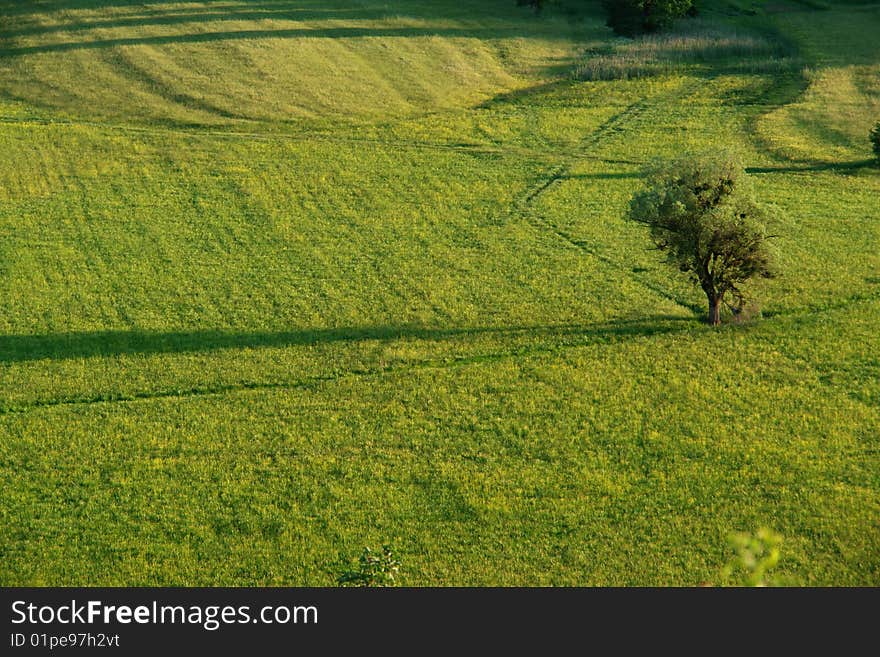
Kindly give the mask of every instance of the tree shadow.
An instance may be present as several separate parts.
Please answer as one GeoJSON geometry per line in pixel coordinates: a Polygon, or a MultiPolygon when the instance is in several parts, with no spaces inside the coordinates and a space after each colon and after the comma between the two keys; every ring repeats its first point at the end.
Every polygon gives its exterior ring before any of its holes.
{"type": "MultiPolygon", "coordinates": [[[[785,173],[818,172],[822,171],[852,173],[864,168],[876,167],[876,160],[872,159],[854,161],[803,163],[775,166],[760,166],[744,167],[747,174],[770,174],[785,173]]],[[[602,180],[639,179],[644,177],[644,172],[640,170],[632,172],[606,172],[567,174],[559,176],[557,180],[602,180]]]]}
{"type": "Polygon", "coordinates": [[[589,180],[593,179],[602,180],[635,179],[642,178],[644,174],[640,171],[635,172],[603,172],[593,173],[567,174],[560,176],[558,180],[589,180]]]}
{"type": "Polygon", "coordinates": [[[875,165],[876,160],[872,159],[864,159],[864,160],[837,162],[821,162],[797,164],[778,166],[746,167],[745,172],[752,174],[791,173],[806,172],[837,171],[853,172],[857,170],[875,165]]]}
{"type": "Polygon", "coordinates": [[[253,3],[253,4],[197,10],[190,8],[176,10],[167,8],[139,14],[129,14],[108,19],[83,20],[76,22],[61,22],[50,25],[28,25],[23,27],[3,29],[0,33],[5,38],[49,36],[58,33],[81,32],[96,29],[111,29],[133,27],[172,26],[195,23],[274,20],[301,21],[326,20],[373,20],[388,17],[388,12],[385,7],[372,9],[363,7],[346,9],[306,8],[287,5],[253,3]]]}
{"type": "MultiPolygon", "coordinates": [[[[358,3],[350,7],[327,7],[318,1],[270,1],[229,3],[222,0],[199,7],[188,5],[177,7],[158,3],[115,0],[58,0],[54,2],[11,2],[0,0],[0,14],[10,20],[0,27],[0,39],[34,38],[67,35],[68,41],[8,46],[0,50],[3,55],[11,57],[36,54],[139,45],[160,45],[253,39],[404,37],[452,37],[497,38],[528,36],[536,27],[535,23],[512,19],[509,23],[505,14],[499,14],[491,26],[472,26],[473,12],[448,6],[436,7],[427,2],[402,3],[398,6],[377,2],[358,3]],[[467,23],[457,27],[446,22],[433,26],[429,23],[421,26],[360,26],[276,28],[208,31],[204,27],[212,23],[243,21],[285,20],[289,21],[378,20],[389,18],[425,21],[461,19],[467,23]],[[110,37],[99,32],[91,38],[90,30],[191,25],[202,24],[199,29],[171,35],[141,35],[110,37]],[[80,10],[99,10],[104,9],[132,9],[123,13],[90,16],[74,13],[80,10]],[[30,16],[52,13],[53,23],[45,24],[30,16]]],[[[556,32],[538,29],[543,38],[553,38],[556,32]]]]}
{"type": "Polygon", "coordinates": [[[499,93],[475,106],[475,109],[492,109],[499,105],[516,104],[526,100],[525,104],[531,106],[547,102],[554,98],[559,98],[559,93],[576,86],[577,82],[568,78],[552,80],[527,87],[499,93]]]}
{"type": "Polygon", "coordinates": [[[201,353],[229,349],[250,349],[321,345],[334,343],[385,342],[400,340],[438,341],[490,334],[505,337],[561,338],[566,336],[596,342],[662,334],[680,330],[696,323],[697,318],[672,315],[658,315],[644,319],[615,321],[590,325],[570,325],[452,328],[448,329],[411,326],[376,326],[253,332],[214,330],[156,332],[132,330],[64,333],[37,335],[9,335],[0,337],[0,363],[18,363],[42,360],[65,360],[134,355],[201,353]]]}
{"type": "MultiPolygon", "coordinates": [[[[169,13],[191,11],[189,7],[172,8],[167,6],[170,0],[0,0],[0,13],[9,16],[26,16],[49,13],[63,13],[87,10],[92,11],[111,9],[129,9],[142,12],[169,13]]],[[[261,0],[257,2],[237,0],[204,0],[202,4],[211,5],[205,9],[215,10],[224,9],[236,9],[251,6],[291,8],[292,0],[261,0]]],[[[296,5],[301,6],[305,5],[312,9],[320,8],[324,4],[319,0],[296,0],[296,5]]]]}
{"type": "MultiPolygon", "coordinates": [[[[386,37],[391,38],[440,37],[489,38],[510,38],[523,36],[523,31],[514,27],[503,28],[499,27],[483,30],[473,28],[439,27],[336,27],[332,28],[308,28],[224,31],[139,37],[124,37],[86,41],[75,41],[28,46],[11,47],[0,50],[0,54],[10,57],[38,54],[56,53],[92,49],[100,49],[124,46],[160,45],[265,39],[329,39],[386,37]]],[[[560,35],[558,39],[564,39],[565,35],[560,35]]]]}

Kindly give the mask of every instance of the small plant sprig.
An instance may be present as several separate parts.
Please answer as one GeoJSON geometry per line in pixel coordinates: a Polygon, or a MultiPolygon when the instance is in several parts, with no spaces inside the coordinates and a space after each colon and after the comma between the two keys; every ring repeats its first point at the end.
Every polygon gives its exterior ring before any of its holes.
{"type": "Polygon", "coordinates": [[[349,587],[388,587],[396,585],[396,578],[399,573],[400,563],[394,554],[391,545],[383,545],[381,554],[374,554],[369,547],[365,548],[359,558],[358,569],[343,572],[337,580],[338,586],[349,587]]]}
{"type": "Polygon", "coordinates": [[[779,579],[768,573],[778,564],[780,557],[779,547],[783,541],[782,536],[766,528],[760,528],[754,535],[749,533],[735,533],[730,536],[729,543],[736,554],[722,570],[722,582],[728,586],[740,586],[761,587],[777,585],[781,583],[779,579]]]}

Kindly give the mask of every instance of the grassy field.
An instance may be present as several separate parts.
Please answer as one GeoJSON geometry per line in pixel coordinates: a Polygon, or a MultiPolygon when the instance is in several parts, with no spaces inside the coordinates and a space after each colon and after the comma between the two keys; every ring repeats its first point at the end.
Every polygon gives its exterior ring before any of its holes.
{"type": "Polygon", "coordinates": [[[687,585],[718,582],[730,532],[769,526],[784,537],[779,574],[798,585],[880,585],[880,170],[870,165],[869,129],[880,117],[880,3],[719,2],[666,36],[631,42],[613,37],[595,2],[574,13],[556,5],[538,17],[509,0],[130,2],[126,0],[0,1],[0,585],[331,585],[366,546],[394,545],[405,585],[687,585]],[[645,164],[686,148],[731,148],[741,155],[759,195],[781,209],[771,228],[783,276],[757,286],[764,316],[750,323],[707,327],[702,294],[660,261],[643,231],[622,218],[645,164]]]}

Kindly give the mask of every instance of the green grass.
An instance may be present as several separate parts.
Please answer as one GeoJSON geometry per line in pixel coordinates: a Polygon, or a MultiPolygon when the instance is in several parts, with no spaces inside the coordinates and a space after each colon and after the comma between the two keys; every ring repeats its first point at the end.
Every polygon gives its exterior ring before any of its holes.
{"type": "Polygon", "coordinates": [[[625,43],[612,36],[599,13],[532,12],[500,0],[465,9],[460,2],[240,1],[147,3],[113,0],[0,1],[0,583],[6,585],[333,585],[365,547],[392,543],[407,585],[684,585],[719,581],[729,533],[769,526],[784,536],[779,573],[803,585],[880,585],[880,170],[870,165],[869,129],[878,120],[880,5],[776,3],[746,14],[719,3],[685,36],[625,43]],[[783,276],[757,286],[763,318],[714,330],[702,324],[704,298],[649,250],[645,233],[621,219],[644,164],[687,148],[732,148],[741,154],[759,194],[782,211],[772,227],[783,276]],[[652,75],[577,75],[617,51],[635,53],[652,75]]]}
{"type": "Polygon", "coordinates": [[[766,35],[739,30],[732,26],[724,25],[712,20],[707,20],[681,19],[671,30],[635,39],[619,38],[609,47],[588,54],[574,72],[576,79],[589,81],[636,79],[661,75],[671,75],[684,72],[688,64],[690,70],[708,75],[716,75],[726,69],[741,73],[745,72],[762,73],[790,70],[798,65],[793,48],[776,34],[766,35]]]}

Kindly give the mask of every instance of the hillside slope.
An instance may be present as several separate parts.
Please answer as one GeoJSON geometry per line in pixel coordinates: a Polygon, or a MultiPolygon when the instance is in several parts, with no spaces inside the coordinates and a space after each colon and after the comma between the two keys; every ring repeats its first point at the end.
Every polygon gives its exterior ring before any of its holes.
{"type": "Polygon", "coordinates": [[[719,582],[730,532],[769,526],[784,536],[779,573],[785,582],[809,585],[879,585],[880,574],[880,170],[871,165],[867,128],[880,117],[880,3],[719,3],[667,35],[633,42],[613,37],[592,2],[580,15],[553,8],[538,18],[509,0],[472,3],[406,0],[139,2],[120,0],[0,1],[0,568],[3,585],[331,585],[365,547],[393,543],[407,585],[688,585],[719,582]],[[779,208],[770,227],[782,275],[754,287],[762,310],[753,321],[708,328],[702,293],[663,263],[623,213],[646,164],[686,149],[734,149],[761,197],[779,208]]]}

